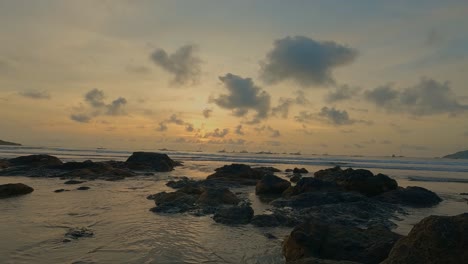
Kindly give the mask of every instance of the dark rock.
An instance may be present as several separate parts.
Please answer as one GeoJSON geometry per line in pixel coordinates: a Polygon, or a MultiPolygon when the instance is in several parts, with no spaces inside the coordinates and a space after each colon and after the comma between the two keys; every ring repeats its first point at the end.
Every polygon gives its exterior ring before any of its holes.
{"type": "Polygon", "coordinates": [[[170,187],[174,189],[179,189],[188,185],[192,185],[193,186],[198,184],[198,182],[194,180],[191,180],[186,177],[184,177],[178,180],[171,180],[166,183],[166,186],[170,187]]]}
{"type": "Polygon", "coordinates": [[[0,185],[0,198],[5,198],[22,195],[28,194],[34,191],[34,189],[24,184],[20,183],[11,183],[9,184],[4,184],[0,185]]]}
{"type": "Polygon", "coordinates": [[[408,236],[401,239],[395,244],[390,253],[388,259],[382,263],[389,264],[399,263],[430,264],[442,263],[447,264],[455,264],[468,263],[468,213],[455,216],[430,216],[425,218],[413,227],[408,236]]]}
{"type": "Polygon", "coordinates": [[[300,174],[293,174],[290,179],[291,182],[296,183],[302,178],[302,175],[300,174]]]}
{"type": "Polygon", "coordinates": [[[103,167],[107,168],[112,167],[112,166],[103,162],[94,162],[90,160],[85,160],[87,161],[79,162],[67,162],[61,165],[59,168],[63,170],[71,170],[90,169],[102,169],[103,167]]]}
{"type": "Polygon", "coordinates": [[[86,165],[89,167],[79,169],[75,169],[67,172],[61,175],[62,178],[78,178],[92,180],[97,179],[116,180],[120,180],[129,177],[135,176],[135,174],[127,169],[114,168],[110,165],[103,162],[92,162],[86,165]]]}
{"type": "Polygon", "coordinates": [[[253,209],[249,206],[242,205],[244,206],[238,206],[226,207],[219,209],[215,215],[213,217],[214,221],[224,224],[233,225],[244,224],[248,224],[251,220],[254,214],[254,213],[253,209]]]}
{"type": "Polygon", "coordinates": [[[275,213],[271,214],[256,215],[252,218],[251,223],[251,224],[258,227],[275,227],[282,226],[293,227],[300,223],[299,222],[299,221],[293,218],[288,217],[287,215],[283,215],[278,213],[275,213]]]}
{"type": "Polygon", "coordinates": [[[196,202],[199,204],[209,205],[214,206],[225,204],[235,205],[239,203],[240,201],[238,197],[226,188],[219,189],[211,188],[205,188],[205,189],[198,198],[196,202]]]}
{"type": "Polygon", "coordinates": [[[311,258],[299,259],[301,260],[287,262],[287,264],[359,264],[361,263],[349,261],[333,260],[325,259],[321,259],[310,257],[311,258]]]}
{"type": "Polygon", "coordinates": [[[68,191],[70,190],[62,189],[58,189],[53,191],[56,193],[60,193],[61,192],[68,191]]]}
{"type": "Polygon", "coordinates": [[[399,187],[398,189],[386,192],[382,194],[375,197],[374,198],[380,201],[395,204],[399,204],[407,206],[418,207],[428,207],[436,205],[442,201],[442,199],[438,195],[433,192],[421,187],[410,186],[410,187],[403,188],[399,187]]]}
{"type": "Polygon", "coordinates": [[[312,257],[321,259],[353,261],[363,263],[379,263],[386,259],[393,245],[401,236],[382,227],[372,227],[368,229],[363,229],[338,225],[329,225],[320,223],[320,221],[308,221],[295,228],[283,243],[283,254],[288,262],[312,257]]]}
{"type": "Polygon", "coordinates": [[[71,180],[67,180],[69,181],[65,181],[64,184],[66,184],[71,185],[84,183],[86,181],[71,180]]]}
{"type": "Polygon", "coordinates": [[[11,166],[18,166],[39,167],[51,167],[58,166],[62,165],[62,161],[56,157],[48,155],[44,155],[42,154],[40,155],[33,155],[23,156],[15,158],[13,158],[9,160],[8,161],[11,166]]]}
{"type": "Polygon", "coordinates": [[[4,169],[9,167],[10,165],[11,164],[7,161],[9,160],[1,159],[0,160],[0,169],[4,169]]]}
{"type": "Polygon", "coordinates": [[[289,198],[280,198],[275,200],[270,203],[276,207],[284,207],[303,208],[327,204],[345,203],[352,202],[361,201],[367,198],[361,194],[349,192],[327,191],[317,191],[315,192],[307,192],[296,195],[289,198]]]}
{"type": "Polygon", "coordinates": [[[293,172],[293,169],[288,169],[290,168],[286,169],[285,168],[285,172],[293,172]]]}
{"type": "Polygon", "coordinates": [[[302,193],[318,191],[337,190],[341,189],[336,184],[332,182],[322,181],[322,180],[310,177],[303,177],[303,178],[299,180],[295,186],[291,187],[284,192],[283,195],[286,196],[292,196],[297,195],[302,193]]]}
{"type": "Polygon", "coordinates": [[[355,169],[349,168],[343,171],[339,166],[332,168],[318,171],[314,174],[315,178],[328,182],[332,182],[342,187],[348,191],[356,191],[368,196],[374,196],[389,191],[397,189],[398,185],[396,181],[387,176],[382,174],[378,174],[374,176],[372,172],[362,169],[355,169]]]}
{"type": "Polygon", "coordinates": [[[93,231],[92,231],[89,229],[83,227],[81,228],[75,228],[69,229],[67,233],[64,235],[68,238],[75,239],[77,239],[85,237],[91,237],[94,235],[93,231]]]}
{"type": "Polygon", "coordinates": [[[294,168],[292,172],[296,174],[305,174],[310,172],[306,169],[304,168],[294,168]]]}
{"type": "Polygon", "coordinates": [[[274,239],[278,239],[279,238],[274,235],[270,233],[265,233],[265,237],[272,240],[274,239]]]}
{"type": "Polygon", "coordinates": [[[460,195],[468,195],[468,193],[460,193],[460,195]]]}
{"type": "Polygon", "coordinates": [[[257,167],[252,169],[259,171],[263,171],[263,172],[272,174],[276,172],[280,172],[282,171],[278,169],[273,167],[257,167]]]}
{"type": "Polygon", "coordinates": [[[16,146],[21,146],[21,144],[17,143],[11,142],[0,140],[0,145],[16,146]]]}
{"type": "Polygon", "coordinates": [[[78,190],[88,190],[91,188],[86,186],[85,186],[81,186],[76,189],[78,190]]]}
{"type": "Polygon", "coordinates": [[[134,152],[126,161],[128,168],[135,170],[154,170],[159,172],[163,172],[172,171],[174,167],[180,165],[180,164],[171,159],[168,155],[159,153],[147,152],[134,152]]]}
{"type": "Polygon", "coordinates": [[[169,192],[171,193],[163,192],[150,196],[152,197],[148,197],[154,200],[157,206],[149,210],[154,212],[175,213],[179,213],[187,211],[193,208],[196,200],[196,196],[179,191],[174,192],[169,192]]]}
{"type": "Polygon", "coordinates": [[[255,191],[257,195],[266,194],[280,194],[290,187],[291,186],[290,182],[279,177],[271,174],[266,174],[268,175],[263,176],[261,180],[257,182],[255,191]]]}
{"type": "Polygon", "coordinates": [[[208,176],[206,180],[214,180],[232,182],[238,183],[244,185],[256,185],[257,181],[261,179],[265,174],[269,174],[261,169],[254,169],[247,165],[241,164],[232,164],[230,165],[226,165],[222,167],[215,169],[215,173],[208,176]]]}

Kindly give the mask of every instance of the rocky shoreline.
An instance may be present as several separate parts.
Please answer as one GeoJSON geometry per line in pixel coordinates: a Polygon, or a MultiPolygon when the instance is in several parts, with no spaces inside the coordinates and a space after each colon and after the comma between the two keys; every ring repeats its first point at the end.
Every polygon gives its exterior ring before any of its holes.
{"type": "MultiPolygon", "coordinates": [[[[397,213],[404,214],[407,208],[421,208],[435,206],[443,200],[435,193],[420,187],[399,187],[397,181],[386,175],[373,173],[367,170],[335,167],[315,172],[313,176],[304,168],[287,169],[285,178],[280,170],[270,167],[253,167],[243,164],[231,164],[219,168],[202,180],[195,180],[185,177],[168,181],[166,185],[175,190],[171,192],[161,192],[147,196],[156,203],[150,210],[158,214],[188,214],[196,216],[210,215],[216,223],[230,226],[250,224],[257,227],[276,227],[281,226],[293,228],[292,233],[282,241],[284,258],[290,263],[466,263],[468,248],[468,213],[451,217],[429,216],[415,226],[408,236],[402,236],[391,231],[398,219],[397,213]],[[255,193],[262,201],[272,207],[266,212],[254,212],[245,189],[249,186],[255,186],[255,193]]],[[[85,181],[99,179],[112,181],[140,175],[150,176],[154,173],[170,171],[182,163],[170,159],[166,154],[143,152],[135,152],[125,162],[115,161],[94,162],[90,161],[65,163],[55,157],[47,155],[31,155],[0,161],[0,176],[59,177],[67,184],[80,184],[85,181]]],[[[29,186],[7,184],[0,186],[0,198],[27,194],[34,190],[29,186]]],[[[57,193],[67,190],[59,189],[57,193]]]]}

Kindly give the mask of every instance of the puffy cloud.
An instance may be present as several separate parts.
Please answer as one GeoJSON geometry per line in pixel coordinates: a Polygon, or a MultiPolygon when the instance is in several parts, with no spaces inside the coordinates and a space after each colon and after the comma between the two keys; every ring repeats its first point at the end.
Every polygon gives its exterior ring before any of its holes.
{"type": "Polygon", "coordinates": [[[338,101],[342,101],[350,99],[359,93],[360,89],[360,88],[350,86],[345,84],[346,85],[341,85],[337,87],[332,91],[329,91],[329,92],[326,96],[325,100],[329,103],[333,103],[338,101]]]}
{"type": "Polygon", "coordinates": [[[274,138],[278,137],[282,136],[281,135],[280,131],[269,126],[261,126],[263,127],[259,127],[255,128],[256,131],[261,132],[265,131],[269,133],[270,134],[269,136],[274,138]]]}
{"type": "Polygon", "coordinates": [[[20,94],[21,96],[33,99],[50,99],[51,96],[50,96],[49,92],[45,91],[33,90],[29,90],[25,91],[19,92],[19,96],[20,94]]]}
{"type": "Polygon", "coordinates": [[[73,120],[77,122],[86,123],[90,121],[93,118],[85,114],[73,114],[69,117],[73,120]]]}
{"type": "Polygon", "coordinates": [[[345,110],[340,110],[333,108],[323,107],[320,112],[319,116],[324,118],[330,123],[334,125],[348,125],[352,124],[356,122],[355,120],[350,119],[348,112],[345,110]]]}
{"type": "Polygon", "coordinates": [[[243,78],[239,76],[229,73],[224,76],[219,77],[219,78],[229,93],[220,95],[216,98],[210,98],[210,102],[213,102],[222,108],[232,110],[234,115],[241,117],[246,116],[250,110],[257,112],[253,120],[249,123],[258,123],[263,119],[267,118],[270,108],[270,95],[259,87],[255,85],[251,78],[243,78]]]}
{"type": "Polygon", "coordinates": [[[234,133],[238,135],[243,135],[245,134],[242,129],[243,128],[242,125],[237,125],[239,126],[236,126],[234,133]]]}
{"type": "Polygon", "coordinates": [[[281,39],[275,40],[273,49],[267,54],[265,61],[261,62],[261,76],[264,81],[269,84],[273,84],[288,80],[292,80],[304,87],[327,85],[335,83],[332,72],[334,68],[352,63],[355,59],[357,55],[356,50],[332,41],[317,41],[307,37],[302,36],[288,37],[281,39]]]}
{"type": "Polygon", "coordinates": [[[297,94],[296,98],[285,98],[281,97],[277,106],[273,107],[271,110],[272,115],[284,118],[288,118],[290,108],[294,105],[306,105],[310,103],[306,97],[305,98],[304,92],[299,90],[295,93],[297,94]]]}
{"type": "Polygon", "coordinates": [[[222,129],[217,128],[212,132],[205,133],[204,138],[214,137],[217,138],[223,138],[229,133],[229,129],[226,128],[221,130],[222,129]]]}
{"type": "Polygon", "coordinates": [[[170,117],[164,120],[159,123],[159,127],[155,130],[162,131],[166,131],[168,128],[168,124],[174,124],[180,126],[184,126],[186,131],[189,132],[191,132],[195,131],[193,124],[186,122],[180,118],[175,114],[172,114],[170,117]]]}
{"type": "Polygon", "coordinates": [[[114,100],[110,104],[106,104],[104,100],[105,96],[104,91],[96,89],[92,89],[85,94],[84,97],[85,102],[88,104],[88,107],[83,108],[83,107],[77,110],[78,113],[73,113],[70,115],[70,119],[78,122],[85,123],[89,122],[93,118],[101,115],[114,116],[126,115],[125,106],[127,102],[126,98],[120,97],[114,100]]]}
{"type": "Polygon", "coordinates": [[[192,45],[185,45],[176,50],[173,54],[168,54],[164,49],[158,49],[154,51],[151,55],[151,60],[157,65],[174,76],[172,83],[176,85],[193,84],[197,82],[201,73],[201,59],[195,55],[196,48],[192,45]]]}
{"type": "Polygon", "coordinates": [[[468,105],[463,105],[458,101],[456,96],[453,92],[448,82],[444,82],[442,83],[432,79],[423,78],[419,83],[413,86],[402,89],[397,89],[390,85],[382,86],[365,92],[365,98],[377,106],[385,109],[390,112],[405,112],[417,116],[421,116],[448,113],[454,114],[468,110],[468,105]]]}
{"type": "Polygon", "coordinates": [[[211,115],[213,111],[212,109],[207,108],[205,109],[204,109],[202,113],[203,113],[203,115],[205,118],[209,118],[211,115]]]}

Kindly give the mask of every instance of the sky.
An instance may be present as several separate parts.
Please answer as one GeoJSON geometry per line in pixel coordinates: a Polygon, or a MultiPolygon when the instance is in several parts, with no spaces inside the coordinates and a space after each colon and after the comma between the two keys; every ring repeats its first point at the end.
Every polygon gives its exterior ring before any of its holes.
{"type": "Polygon", "coordinates": [[[433,158],[468,148],[468,1],[366,1],[244,0],[232,1],[210,0],[184,1],[180,0],[154,1],[135,0],[51,1],[0,0],[0,139],[36,146],[54,146],[91,148],[100,147],[135,150],[167,148],[176,150],[301,152],[305,154],[358,155],[382,156],[397,155],[433,158]]]}

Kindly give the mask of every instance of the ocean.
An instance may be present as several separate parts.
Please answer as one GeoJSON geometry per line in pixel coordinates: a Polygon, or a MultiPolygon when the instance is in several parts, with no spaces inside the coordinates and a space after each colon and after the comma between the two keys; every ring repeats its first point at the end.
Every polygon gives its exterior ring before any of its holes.
{"type": "MultiPolygon", "coordinates": [[[[282,238],[290,232],[292,228],[260,228],[249,225],[232,227],[215,223],[209,216],[196,217],[184,214],[178,215],[157,214],[149,211],[155,202],[145,199],[147,195],[163,191],[172,191],[165,184],[167,180],[182,176],[201,180],[213,172],[215,168],[232,163],[242,163],[254,166],[271,166],[284,170],[288,168],[303,167],[313,174],[317,170],[336,166],[368,169],[375,173],[384,173],[397,180],[400,186],[420,186],[436,192],[444,201],[434,207],[421,209],[407,208],[406,214],[398,215],[395,232],[407,234],[413,225],[428,215],[455,215],[468,211],[467,197],[459,194],[468,191],[468,160],[454,160],[435,158],[330,156],[324,155],[259,154],[245,153],[217,153],[157,150],[78,149],[53,147],[30,147],[0,146],[0,159],[32,154],[47,154],[56,156],[65,161],[81,161],[89,159],[94,161],[111,160],[123,161],[134,151],[150,151],[166,153],[173,159],[182,161],[184,165],[170,172],[157,173],[153,176],[140,176],[113,182],[98,180],[84,183],[91,190],[54,193],[54,189],[67,188],[60,179],[49,178],[0,177],[0,184],[22,182],[34,188],[35,192],[24,196],[0,200],[0,263],[284,263],[281,253],[282,238]],[[71,227],[87,227],[94,231],[94,237],[81,239],[67,243],[62,242],[64,233],[71,227]],[[266,234],[274,235],[279,239],[269,239],[266,234]]],[[[254,194],[254,187],[244,187],[256,215],[269,210],[269,205],[261,202],[254,194]]]]}

